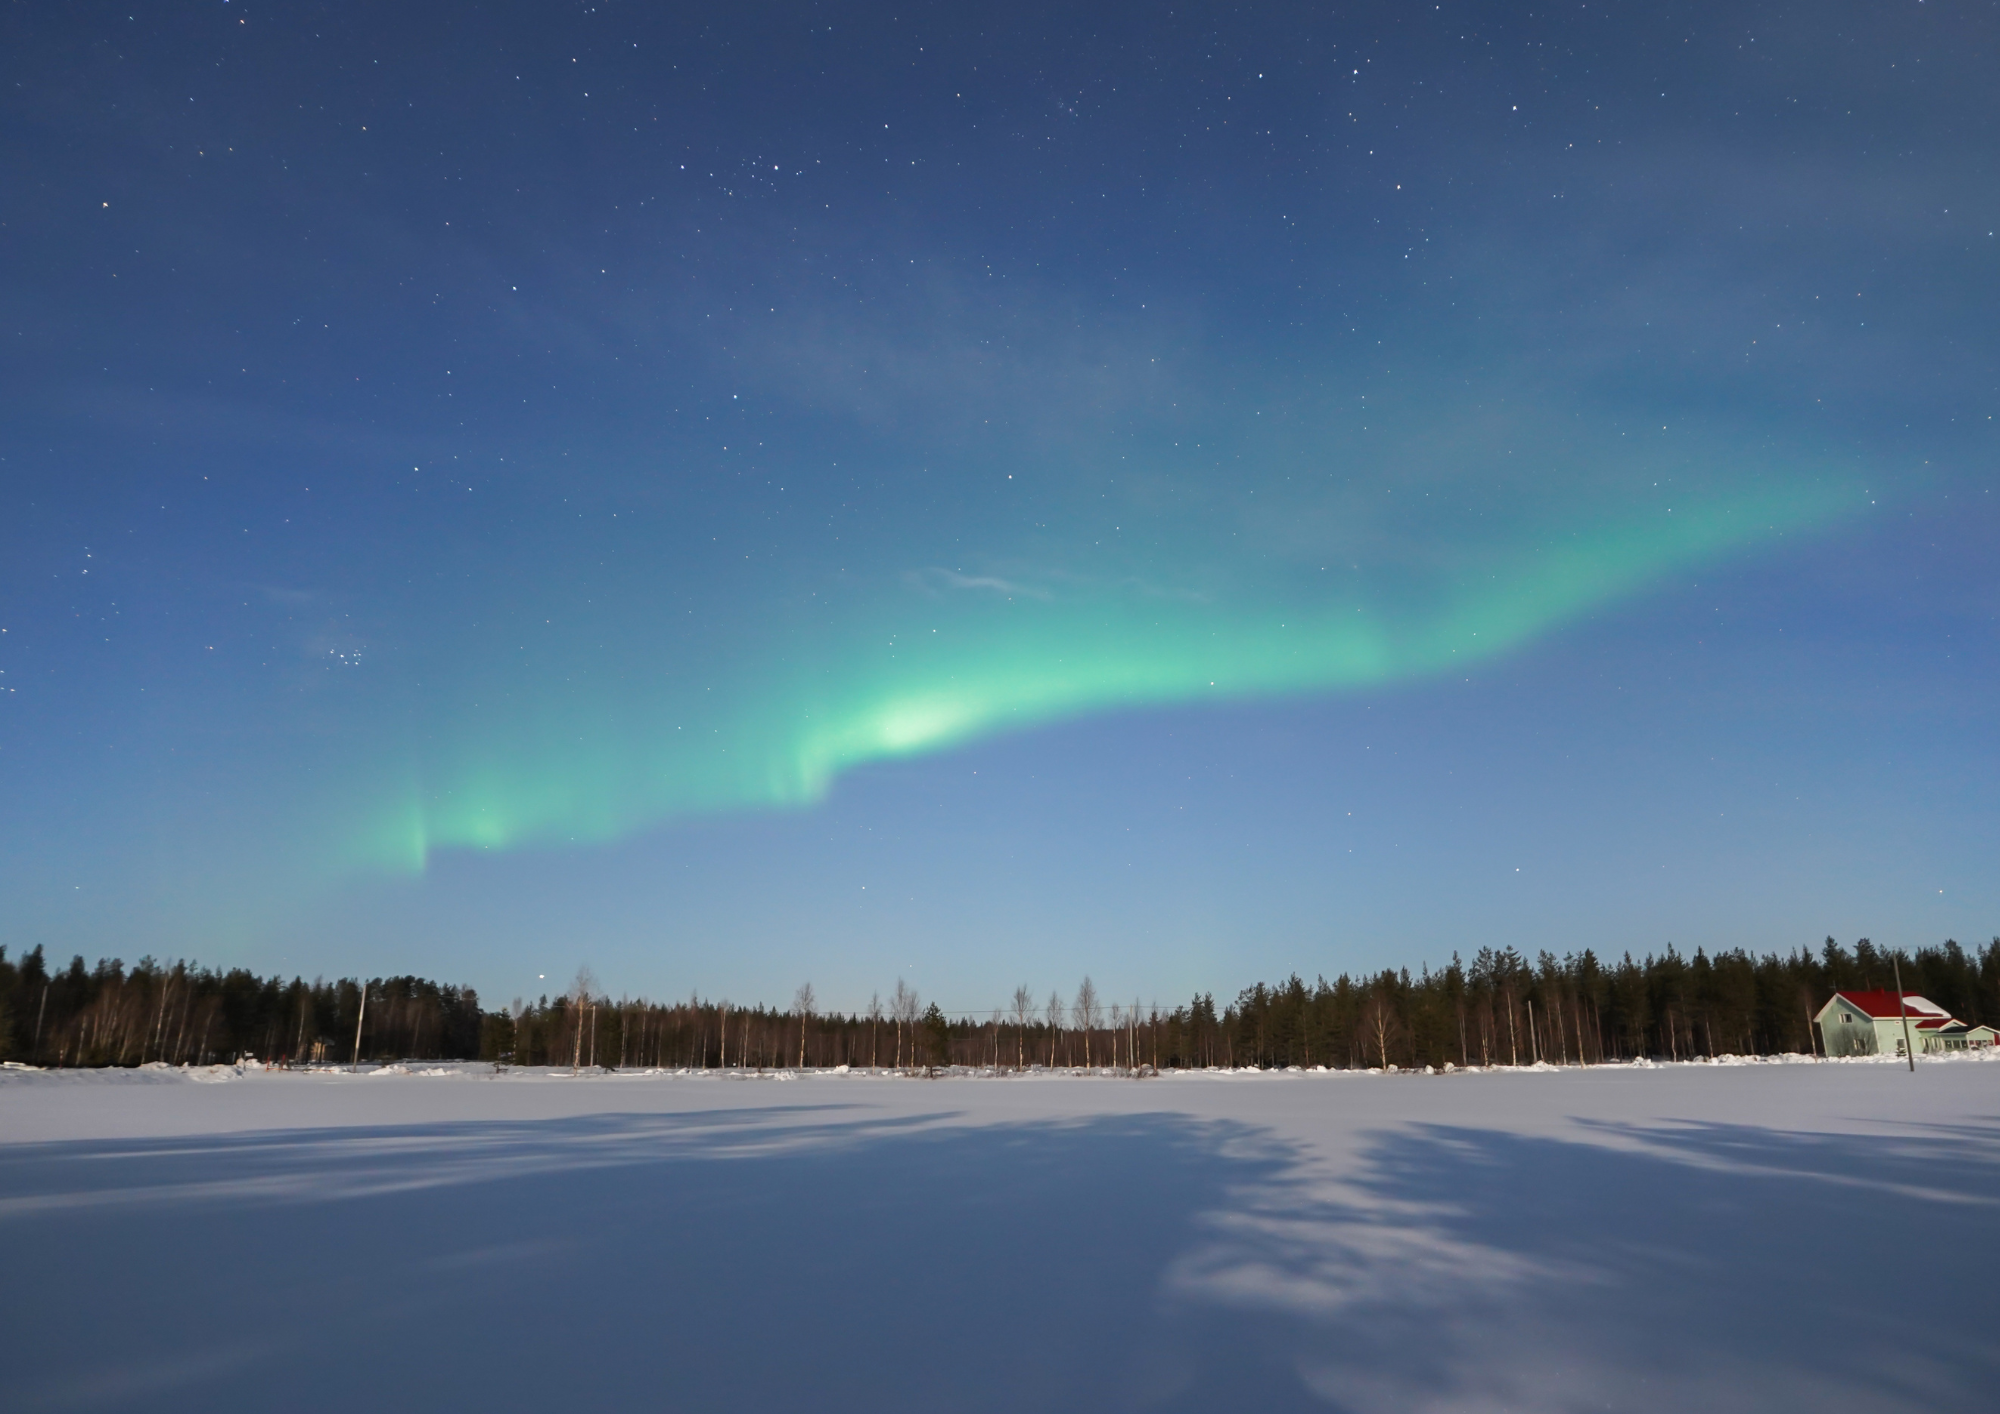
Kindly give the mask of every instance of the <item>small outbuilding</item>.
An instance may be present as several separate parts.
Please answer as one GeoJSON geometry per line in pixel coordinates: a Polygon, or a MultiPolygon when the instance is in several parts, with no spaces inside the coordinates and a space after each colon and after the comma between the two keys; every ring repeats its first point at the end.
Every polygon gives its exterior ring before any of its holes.
{"type": "Polygon", "coordinates": [[[1824,1055],[1835,1057],[1877,1054],[1901,1056],[1906,1054],[1905,1021],[1909,1040],[1921,1054],[1966,1049],[1974,1044],[1993,1045],[1993,1027],[1972,1028],[1952,1017],[1945,1009],[1918,994],[1878,989],[1836,992],[1814,1019],[1820,1030],[1824,1055]],[[1975,1033],[1983,1033],[1985,1040],[1974,1042],[1975,1033]]]}

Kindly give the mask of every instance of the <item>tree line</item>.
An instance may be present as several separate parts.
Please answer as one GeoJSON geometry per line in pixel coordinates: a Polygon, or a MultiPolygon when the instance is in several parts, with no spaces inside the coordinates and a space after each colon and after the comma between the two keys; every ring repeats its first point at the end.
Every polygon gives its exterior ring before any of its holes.
{"type": "Polygon", "coordinates": [[[39,947],[12,962],[0,947],[0,1059],[57,1067],[211,1063],[252,1056],[270,1063],[323,1063],[411,1059],[481,1059],[500,1064],[612,1069],[1044,1067],[1140,1071],[1214,1067],[1434,1068],[1809,1053],[1816,1047],[1811,1018],[1835,989],[1892,988],[1898,966],[1904,983],[1972,1024],[2000,1024],[2000,938],[1970,951],[1954,941],[1909,952],[1827,940],[1820,949],[1761,955],[1739,950],[1599,959],[1593,951],[1526,958],[1514,949],[1481,948],[1468,965],[1456,954],[1444,968],[1254,984],[1220,1007],[1208,992],[1175,1006],[1109,999],[1086,977],[1068,999],[1019,986],[1005,1004],[980,1014],[947,1013],[902,981],[857,1012],[823,1011],[810,984],[799,988],[787,1008],[698,998],[668,1003],[606,996],[586,972],[566,993],[485,1012],[474,990],[410,976],[309,982],[144,959],[129,968],[117,959],[50,972],[39,947]]]}
{"type": "Polygon", "coordinates": [[[246,969],[208,970],[186,962],[160,963],[147,956],[129,968],[119,959],[101,960],[92,968],[78,955],[63,971],[50,971],[38,946],[12,962],[0,947],[0,1059],[50,1066],[135,1066],[151,1062],[200,1065],[244,1057],[305,1062],[381,1058],[471,1058],[479,1055],[485,1018],[474,990],[404,975],[361,982],[258,977],[246,969]]]}

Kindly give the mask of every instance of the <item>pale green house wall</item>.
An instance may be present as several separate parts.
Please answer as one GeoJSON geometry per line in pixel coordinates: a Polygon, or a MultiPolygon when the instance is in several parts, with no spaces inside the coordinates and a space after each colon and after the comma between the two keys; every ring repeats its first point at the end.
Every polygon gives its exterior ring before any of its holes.
{"type": "MultiPolygon", "coordinates": [[[[1830,1057],[1869,1055],[1874,1054],[1900,1056],[1905,1052],[1905,1031],[1903,1017],[1874,1018],[1835,995],[1814,1018],[1820,1029],[1823,1052],[1830,1057]]],[[[1908,1041],[1920,1055],[1943,1050],[1964,1048],[1964,1038],[1927,1037],[1918,1027],[1918,1020],[1928,1018],[1914,1013],[1908,1021],[1908,1041]]]]}
{"type": "Polygon", "coordinates": [[[1877,1054],[1895,1054],[1901,1035],[1899,1020],[1888,1023],[1894,1030],[1894,1037],[1883,1035],[1880,1023],[1836,995],[1815,1018],[1820,1028],[1824,1054],[1831,1057],[1877,1054]]]}
{"type": "MultiPolygon", "coordinates": [[[[1875,1019],[1874,1024],[1876,1032],[1876,1052],[1882,1054],[1903,1055],[1906,1050],[1903,1023],[1900,1018],[1875,1019]]],[[[1909,1040],[1921,1054],[1923,1048],[1913,1018],[1910,1023],[1909,1040]]]]}

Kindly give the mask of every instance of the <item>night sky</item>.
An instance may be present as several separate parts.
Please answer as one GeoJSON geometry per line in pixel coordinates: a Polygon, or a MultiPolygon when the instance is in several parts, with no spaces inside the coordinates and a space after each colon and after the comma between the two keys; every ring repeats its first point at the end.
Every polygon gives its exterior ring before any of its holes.
{"type": "Polygon", "coordinates": [[[1831,934],[1913,946],[2000,933],[1996,435],[2000,382],[2000,8],[1990,3],[1214,6],[14,4],[0,29],[0,945],[313,973],[414,972],[472,981],[491,1002],[558,988],[585,962],[611,990],[782,1001],[804,979],[842,1008],[903,976],[951,1009],[997,1006],[1016,983],[1171,1001],[1269,976],[1445,962],[1454,950],[1792,949],[1831,934]]]}

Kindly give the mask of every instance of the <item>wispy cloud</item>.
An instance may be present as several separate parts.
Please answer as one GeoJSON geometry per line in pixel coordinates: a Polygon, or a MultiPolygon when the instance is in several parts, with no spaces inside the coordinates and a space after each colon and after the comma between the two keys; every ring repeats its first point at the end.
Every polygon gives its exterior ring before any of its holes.
{"type": "Polygon", "coordinates": [[[1047,601],[1055,597],[1049,589],[995,575],[968,575],[939,567],[930,567],[925,569],[907,572],[904,579],[912,586],[934,597],[941,597],[949,591],[984,591],[1010,597],[1024,597],[1047,601]]]}

